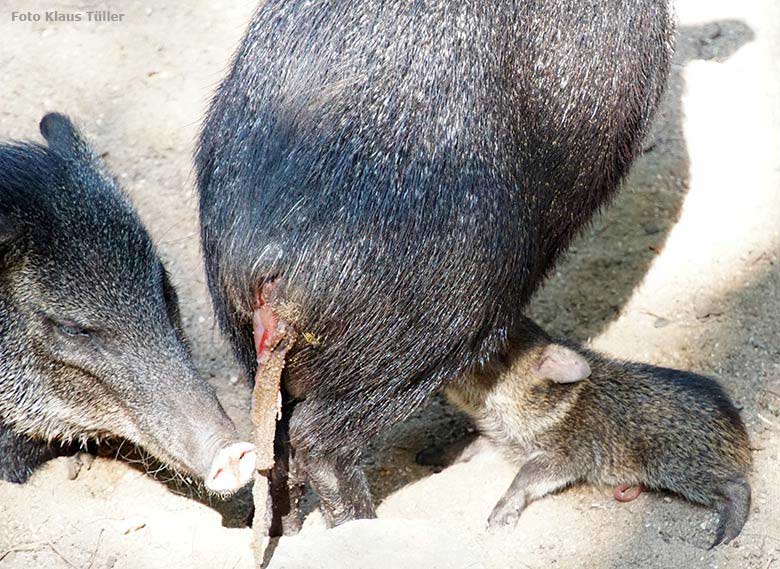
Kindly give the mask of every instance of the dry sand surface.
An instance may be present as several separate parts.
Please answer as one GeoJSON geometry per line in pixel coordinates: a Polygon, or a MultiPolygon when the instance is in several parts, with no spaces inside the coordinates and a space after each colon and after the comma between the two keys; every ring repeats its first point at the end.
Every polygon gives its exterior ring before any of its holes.
{"type": "MultiPolygon", "coordinates": [[[[679,42],[671,83],[653,133],[622,194],[575,245],[532,307],[532,314],[551,330],[580,339],[609,354],[698,371],[719,377],[741,407],[755,448],[754,503],[743,535],[731,545],[707,551],[715,520],[713,513],[661,494],[646,493],[630,504],[617,504],[607,488],[577,487],[531,505],[514,530],[491,534],[483,530],[486,516],[513,476],[513,468],[493,454],[434,473],[413,463],[416,450],[469,428],[465,420],[438,399],[377,442],[365,458],[380,517],[325,531],[314,500],[302,534],[278,542],[272,568],[371,568],[714,567],[771,569],[780,567],[780,191],[780,10],[775,0],[724,1],[678,0],[679,42]]],[[[37,123],[46,110],[61,110],[77,118],[127,189],[158,244],[179,289],[186,325],[198,363],[240,428],[247,432],[248,390],[214,327],[199,257],[191,157],[199,121],[253,10],[255,1],[199,0],[176,2],[0,1],[0,137],[37,139],[37,123]],[[69,10],[107,9],[126,14],[122,23],[11,23],[10,11],[69,10]]],[[[100,458],[74,481],[67,479],[64,458],[48,463],[24,487],[0,482],[0,568],[250,568],[250,530],[243,526],[248,507],[246,491],[227,504],[191,496],[192,492],[147,475],[128,461],[100,458]]]]}

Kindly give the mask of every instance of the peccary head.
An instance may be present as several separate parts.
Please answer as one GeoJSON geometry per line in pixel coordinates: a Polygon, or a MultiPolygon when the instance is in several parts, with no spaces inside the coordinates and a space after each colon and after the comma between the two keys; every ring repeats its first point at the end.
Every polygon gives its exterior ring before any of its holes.
{"type": "Polygon", "coordinates": [[[130,204],[95,153],[64,115],[48,114],[39,125],[49,147],[30,144],[0,145],[0,421],[20,433],[45,440],[116,436],[135,442],[177,470],[206,479],[206,487],[218,491],[236,490],[250,477],[254,459],[251,445],[238,442],[235,428],[221,407],[208,383],[196,374],[182,330],[176,294],[152,242],[130,204]],[[230,460],[234,467],[231,473],[223,462],[230,460]]]}

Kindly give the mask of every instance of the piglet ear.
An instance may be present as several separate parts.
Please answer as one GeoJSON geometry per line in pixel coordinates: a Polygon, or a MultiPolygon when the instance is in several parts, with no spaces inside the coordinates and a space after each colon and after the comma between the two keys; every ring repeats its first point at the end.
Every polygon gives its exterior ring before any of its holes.
{"type": "Polygon", "coordinates": [[[571,383],[583,380],[590,376],[591,369],[588,363],[582,355],[569,348],[559,344],[550,344],[544,348],[537,365],[537,370],[543,378],[558,383],[571,383]]]}

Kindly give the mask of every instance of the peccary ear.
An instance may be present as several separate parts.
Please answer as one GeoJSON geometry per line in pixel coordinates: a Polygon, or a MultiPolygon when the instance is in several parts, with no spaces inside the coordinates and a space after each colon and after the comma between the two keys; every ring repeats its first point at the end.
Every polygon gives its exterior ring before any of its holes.
{"type": "Polygon", "coordinates": [[[543,378],[558,383],[571,383],[583,380],[590,376],[591,369],[588,363],[582,355],[569,348],[559,344],[551,344],[546,346],[541,355],[537,366],[537,370],[543,378]]]}
{"type": "Polygon", "coordinates": [[[68,117],[60,113],[53,112],[47,114],[41,119],[40,126],[40,131],[47,142],[50,149],[56,154],[64,158],[73,156],[80,153],[89,152],[88,147],[84,141],[76,128],[68,117]]]}
{"type": "Polygon", "coordinates": [[[94,182],[115,182],[109,171],[90,145],[66,115],[59,113],[54,112],[46,114],[41,120],[40,125],[41,133],[47,142],[49,151],[69,165],[69,170],[78,176],[77,185],[86,185],[85,176],[95,176],[94,182]]]}

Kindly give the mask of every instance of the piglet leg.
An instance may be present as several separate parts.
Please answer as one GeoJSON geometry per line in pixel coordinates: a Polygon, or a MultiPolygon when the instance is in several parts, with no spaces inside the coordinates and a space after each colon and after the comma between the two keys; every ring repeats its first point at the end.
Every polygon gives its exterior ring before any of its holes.
{"type": "Polygon", "coordinates": [[[255,510],[253,521],[254,545],[254,552],[257,563],[263,562],[265,550],[265,538],[269,531],[271,516],[271,504],[268,504],[270,478],[275,463],[274,450],[274,441],[277,421],[281,416],[281,377],[286,355],[295,340],[295,331],[276,315],[269,301],[273,293],[273,283],[267,283],[256,295],[253,318],[253,332],[258,364],[252,397],[252,418],[257,459],[253,495],[255,510]]]}

